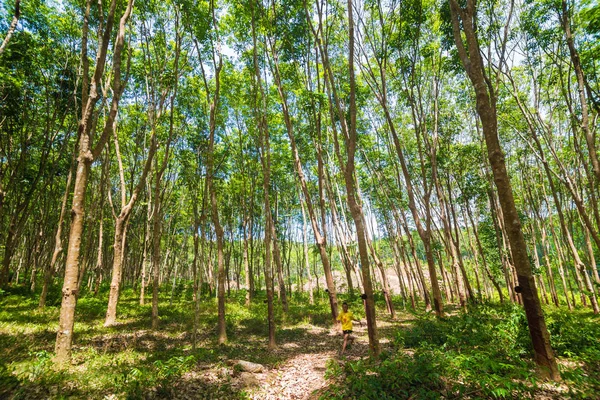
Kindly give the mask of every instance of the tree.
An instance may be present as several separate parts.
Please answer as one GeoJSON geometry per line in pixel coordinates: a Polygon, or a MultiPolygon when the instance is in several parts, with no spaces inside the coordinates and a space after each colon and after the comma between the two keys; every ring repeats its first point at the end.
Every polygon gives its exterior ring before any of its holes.
{"type": "Polygon", "coordinates": [[[93,118],[96,104],[100,98],[99,93],[106,63],[109,42],[111,38],[117,4],[116,0],[111,1],[102,34],[98,38],[96,64],[89,88],[88,87],[88,74],[89,68],[87,59],[88,23],[91,1],[87,0],[86,6],[82,39],[83,78],[82,93],[82,116],[78,125],[79,149],[73,196],[72,211],[72,217],[65,270],[60,317],[55,349],[55,363],[64,364],[70,361],[72,340],[79,274],[79,259],[85,207],[85,199],[89,170],[92,163],[99,156],[112,132],[124,83],[121,79],[121,72],[122,52],[125,42],[125,32],[126,26],[133,9],[133,0],[129,0],[125,9],[120,19],[113,53],[112,78],[111,88],[113,95],[108,116],[105,121],[101,135],[93,145],[91,135],[94,124],[93,118]]]}
{"type": "Polygon", "coordinates": [[[554,380],[560,380],[560,375],[550,343],[549,336],[527,253],[527,248],[521,227],[521,223],[518,215],[502,149],[499,141],[495,89],[491,84],[485,68],[479,45],[479,41],[476,29],[477,23],[477,3],[473,0],[467,0],[466,7],[461,7],[456,0],[449,0],[453,36],[461,62],[475,90],[477,111],[481,122],[489,159],[504,218],[504,222],[509,240],[519,283],[519,290],[522,296],[534,349],[536,362],[542,369],[543,374],[554,380]]]}

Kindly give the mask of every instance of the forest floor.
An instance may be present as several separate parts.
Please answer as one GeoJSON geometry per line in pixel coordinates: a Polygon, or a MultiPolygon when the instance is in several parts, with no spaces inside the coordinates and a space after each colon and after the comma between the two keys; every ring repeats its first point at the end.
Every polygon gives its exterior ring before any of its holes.
{"type": "MultiPolygon", "coordinates": [[[[37,298],[29,294],[26,288],[14,288],[0,295],[0,399],[80,399],[231,399],[458,398],[592,398],[600,387],[596,372],[600,371],[600,336],[598,318],[584,310],[571,319],[563,313],[550,318],[549,325],[560,342],[561,362],[565,383],[556,385],[538,382],[527,348],[518,344],[523,335],[522,313],[516,308],[485,308],[439,321],[427,313],[403,311],[398,303],[398,319],[392,320],[387,316],[382,301],[378,306],[378,329],[383,356],[375,361],[369,357],[366,327],[355,324],[356,343],[341,356],[342,335],[333,327],[323,292],[314,306],[303,295],[292,297],[287,315],[276,306],[277,348],[270,351],[267,346],[266,306],[260,295],[249,308],[244,307],[244,293],[232,294],[227,303],[227,345],[218,345],[216,338],[216,302],[210,297],[201,301],[196,349],[192,348],[193,304],[189,289],[182,288],[171,304],[167,290],[159,307],[161,318],[160,329],[150,330],[151,309],[149,304],[141,306],[134,290],[124,290],[119,305],[119,324],[108,328],[103,327],[106,304],[106,290],[96,298],[85,295],[78,301],[72,364],[68,369],[56,370],[51,361],[56,333],[60,301],[59,293],[54,293],[45,309],[37,310],[37,298]],[[247,373],[236,363],[240,360],[261,364],[261,372],[247,373]]],[[[347,300],[357,317],[363,316],[361,299],[352,300],[342,295],[340,300],[347,300]]]]}
{"type": "MultiPolygon", "coordinates": [[[[58,321],[60,298],[56,292],[49,300],[49,305],[43,310],[37,309],[37,298],[28,294],[26,288],[15,288],[0,296],[0,348],[4,349],[0,359],[0,398],[109,398],[143,398],[210,399],[233,398],[268,399],[305,399],[318,396],[318,391],[327,386],[325,375],[328,361],[332,359],[353,360],[368,356],[368,343],[365,326],[356,325],[356,341],[343,357],[339,357],[342,341],[341,333],[333,328],[324,295],[317,296],[317,304],[311,306],[305,298],[292,298],[288,314],[283,314],[280,306],[276,306],[277,348],[269,351],[267,344],[266,306],[259,296],[249,309],[243,306],[243,294],[229,299],[227,306],[228,345],[218,345],[216,341],[216,307],[214,299],[206,298],[201,301],[196,351],[192,349],[193,305],[190,293],[181,293],[171,304],[167,290],[159,307],[161,318],[160,328],[156,331],[150,330],[151,304],[140,306],[138,295],[131,290],[125,290],[120,299],[118,324],[112,327],[103,327],[106,304],[106,292],[97,297],[85,296],[78,301],[72,364],[67,370],[54,370],[51,360],[58,321]],[[237,359],[260,364],[265,367],[260,373],[245,373],[235,366],[237,359]]],[[[355,304],[363,308],[358,299],[355,304]]]]}

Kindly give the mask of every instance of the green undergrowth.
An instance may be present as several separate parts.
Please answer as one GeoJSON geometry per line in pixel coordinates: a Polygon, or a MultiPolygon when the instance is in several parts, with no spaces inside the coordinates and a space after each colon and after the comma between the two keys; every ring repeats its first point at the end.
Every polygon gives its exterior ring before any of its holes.
{"type": "Polygon", "coordinates": [[[442,399],[535,398],[542,396],[549,398],[596,398],[600,392],[600,319],[587,311],[547,310],[547,322],[551,335],[552,344],[556,351],[564,383],[556,384],[541,381],[532,359],[532,346],[523,309],[516,305],[480,305],[470,309],[468,313],[460,313],[440,320],[431,315],[416,315],[411,326],[396,331],[390,348],[385,349],[380,358],[343,362],[331,361],[327,373],[335,382],[321,398],[326,399],[442,399]]]}
{"type": "MultiPolygon", "coordinates": [[[[193,397],[201,398],[234,399],[247,397],[243,390],[234,388],[227,376],[220,377],[218,382],[210,382],[200,376],[209,369],[217,371],[225,366],[228,359],[242,359],[274,367],[286,361],[286,354],[269,351],[267,347],[268,326],[265,293],[258,293],[249,308],[245,306],[245,291],[231,292],[226,307],[227,346],[217,344],[217,330],[216,299],[205,292],[199,302],[197,346],[192,348],[192,335],[195,307],[189,285],[179,285],[171,302],[171,285],[162,288],[159,301],[160,328],[155,331],[151,330],[151,296],[144,305],[139,305],[139,293],[129,288],[122,291],[118,307],[118,326],[103,327],[109,287],[103,286],[96,298],[92,293],[84,293],[77,303],[72,360],[72,365],[65,369],[56,369],[52,362],[60,305],[59,288],[53,287],[44,310],[38,309],[38,293],[32,295],[27,288],[19,286],[0,293],[0,348],[3,352],[0,358],[0,398],[19,399],[45,398],[58,399],[124,399],[171,398],[181,385],[194,385],[193,397]]],[[[329,327],[332,321],[324,294],[318,295],[316,305],[310,305],[307,296],[294,294],[289,300],[289,311],[286,315],[277,301],[276,308],[276,332],[279,342],[294,341],[307,337],[306,326],[329,327]]]]}
{"type": "MultiPolygon", "coordinates": [[[[216,299],[205,292],[199,302],[197,346],[192,348],[194,305],[189,285],[179,285],[171,298],[171,285],[161,289],[159,307],[160,329],[151,330],[151,304],[139,305],[139,293],[130,288],[123,289],[118,308],[118,326],[103,327],[109,287],[103,286],[97,296],[84,292],[77,305],[72,365],[64,369],[56,369],[52,362],[59,312],[60,289],[53,287],[47,307],[40,311],[37,306],[38,294],[31,294],[26,287],[14,287],[0,294],[0,399],[27,399],[38,398],[61,399],[123,399],[170,398],[185,386],[194,386],[193,398],[239,399],[248,397],[246,393],[233,385],[230,376],[220,375],[230,359],[242,359],[275,368],[289,360],[294,355],[287,351],[269,351],[267,344],[268,328],[265,292],[259,292],[249,307],[245,306],[245,291],[231,291],[226,306],[227,345],[217,344],[216,299]],[[202,377],[209,370],[218,374],[218,380],[207,380],[202,377]]],[[[333,383],[322,396],[327,399],[357,399],[518,398],[535,397],[541,394],[548,397],[595,398],[600,391],[600,326],[598,317],[585,310],[547,309],[547,322],[565,383],[561,386],[553,386],[538,379],[532,359],[532,350],[524,314],[518,305],[484,305],[472,307],[467,314],[448,309],[449,318],[438,319],[429,313],[399,311],[398,321],[387,319],[383,298],[377,297],[379,332],[384,348],[380,358],[343,362],[331,361],[327,373],[333,383]]],[[[278,300],[275,306],[276,337],[279,344],[294,342],[300,344],[297,351],[304,353],[328,351],[319,344],[323,329],[331,328],[331,317],[326,292],[315,293],[316,304],[310,305],[306,293],[289,296],[289,311],[284,313],[278,300]]],[[[357,317],[364,318],[361,298],[339,294],[339,302],[346,301],[357,317]]],[[[397,308],[401,308],[401,301],[395,297],[397,308]]]]}

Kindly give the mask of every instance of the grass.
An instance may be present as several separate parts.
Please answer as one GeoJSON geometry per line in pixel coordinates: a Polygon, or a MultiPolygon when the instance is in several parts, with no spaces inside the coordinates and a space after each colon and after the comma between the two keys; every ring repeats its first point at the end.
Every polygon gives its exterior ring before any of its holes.
{"type": "Polygon", "coordinates": [[[532,346],[523,309],[516,304],[502,305],[481,305],[472,307],[468,313],[459,313],[443,319],[421,314],[407,327],[396,328],[393,344],[379,359],[358,360],[342,364],[335,362],[329,364],[328,375],[336,381],[322,397],[329,399],[454,399],[471,398],[475,399],[502,398],[597,398],[600,386],[600,319],[587,310],[568,311],[554,308],[546,310],[548,327],[551,333],[551,341],[559,360],[559,366],[564,381],[558,384],[540,381],[532,356],[532,346]]]}
{"type": "MultiPolygon", "coordinates": [[[[49,306],[42,310],[37,310],[37,299],[26,288],[16,287],[0,294],[0,386],[0,398],[105,399],[170,398],[185,386],[194,388],[194,398],[246,399],[247,393],[233,385],[229,376],[224,373],[227,360],[242,359],[276,368],[299,353],[307,354],[338,349],[325,347],[337,346],[335,340],[325,343],[314,334],[313,329],[332,327],[328,302],[323,292],[315,305],[309,305],[306,295],[296,294],[290,297],[287,315],[276,303],[277,343],[301,343],[292,350],[269,351],[266,338],[268,333],[265,294],[260,292],[249,308],[245,306],[245,292],[233,292],[227,301],[226,316],[228,343],[220,346],[216,340],[216,300],[205,296],[200,303],[197,348],[192,350],[193,304],[189,288],[181,286],[170,306],[170,286],[161,291],[160,330],[151,330],[151,305],[140,306],[137,293],[130,289],[123,290],[118,310],[119,325],[107,328],[103,327],[108,288],[103,288],[97,298],[85,293],[78,301],[76,319],[72,366],[62,370],[55,369],[51,361],[58,322],[60,293],[56,287],[49,297],[49,306]],[[204,371],[211,371],[215,378],[211,380],[203,377],[204,371]]],[[[525,317],[521,307],[514,305],[473,305],[467,313],[448,308],[448,318],[440,319],[422,311],[398,311],[399,318],[393,322],[386,316],[383,298],[377,298],[379,334],[383,344],[382,356],[376,359],[355,357],[341,360],[331,359],[326,375],[332,382],[320,395],[326,399],[352,399],[523,398],[544,395],[550,398],[596,398],[600,390],[600,319],[586,309],[568,310],[552,308],[546,310],[547,322],[564,380],[559,386],[543,382],[537,378],[525,317]]],[[[357,317],[364,318],[360,299],[340,294],[339,302],[347,301],[357,317]]]]}
{"type": "MultiPolygon", "coordinates": [[[[140,306],[138,294],[127,288],[121,294],[118,309],[118,326],[103,328],[108,291],[105,287],[96,298],[89,293],[78,300],[72,358],[74,363],[66,370],[55,370],[51,361],[58,323],[59,309],[58,295],[54,292],[49,295],[49,306],[42,310],[37,310],[37,297],[30,294],[25,288],[17,287],[0,294],[0,348],[5,349],[0,361],[0,398],[26,399],[31,398],[123,398],[169,398],[174,385],[188,372],[205,368],[218,368],[228,359],[243,359],[273,367],[285,361],[286,354],[267,350],[266,306],[263,301],[264,294],[259,293],[250,307],[245,307],[245,292],[233,293],[227,302],[226,316],[228,345],[219,345],[216,340],[216,300],[205,296],[200,303],[197,349],[192,350],[193,313],[194,305],[188,290],[182,290],[170,306],[170,286],[164,288],[159,305],[160,330],[151,331],[151,304],[140,306]]],[[[289,312],[285,315],[277,303],[276,308],[277,339],[282,342],[300,340],[307,335],[305,327],[309,325],[327,327],[330,323],[328,304],[323,299],[312,307],[304,296],[296,295],[291,299],[289,312]]],[[[215,398],[243,398],[246,394],[233,388],[225,381],[211,385],[201,380],[193,383],[215,398]]]]}

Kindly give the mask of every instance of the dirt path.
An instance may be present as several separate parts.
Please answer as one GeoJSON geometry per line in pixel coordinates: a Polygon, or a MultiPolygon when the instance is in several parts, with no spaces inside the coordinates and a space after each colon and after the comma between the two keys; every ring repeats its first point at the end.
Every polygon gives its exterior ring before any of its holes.
{"type": "Polygon", "coordinates": [[[326,380],[324,376],[327,361],[335,355],[334,351],[313,354],[301,354],[291,359],[280,367],[261,374],[257,374],[257,378],[260,384],[259,388],[251,392],[250,399],[262,399],[270,400],[279,399],[309,399],[312,393],[321,389],[327,384],[326,380]]]}
{"type": "Polygon", "coordinates": [[[280,351],[291,351],[296,354],[290,357],[285,363],[264,373],[255,374],[260,386],[250,392],[250,398],[256,400],[295,399],[317,399],[319,391],[328,385],[325,375],[328,361],[332,359],[338,360],[362,358],[368,354],[368,342],[366,328],[356,327],[355,332],[357,339],[351,348],[347,350],[343,358],[339,356],[342,342],[342,335],[337,331],[315,328],[310,329],[310,341],[292,342],[282,345],[280,351]]]}
{"type": "MultiPolygon", "coordinates": [[[[244,391],[251,400],[316,400],[329,383],[325,376],[329,360],[340,362],[367,357],[369,352],[367,331],[364,325],[354,327],[356,340],[343,356],[339,355],[343,339],[339,331],[310,326],[300,329],[302,333],[287,341],[281,337],[279,346],[273,351],[283,361],[271,366],[266,365],[262,372],[255,373],[235,371],[232,366],[236,360],[223,361],[220,367],[205,365],[206,369],[197,369],[185,374],[176,386],[170,398],[185,399],[214,399],[231,398],[231,393],[244,391]]],[[[378,324],[383,330],[390,328],[392,324],[382,321],[378,324]]],[[[382,336],[379,341],[383,347],[387,346],[388,339],[382,336]]]]}

